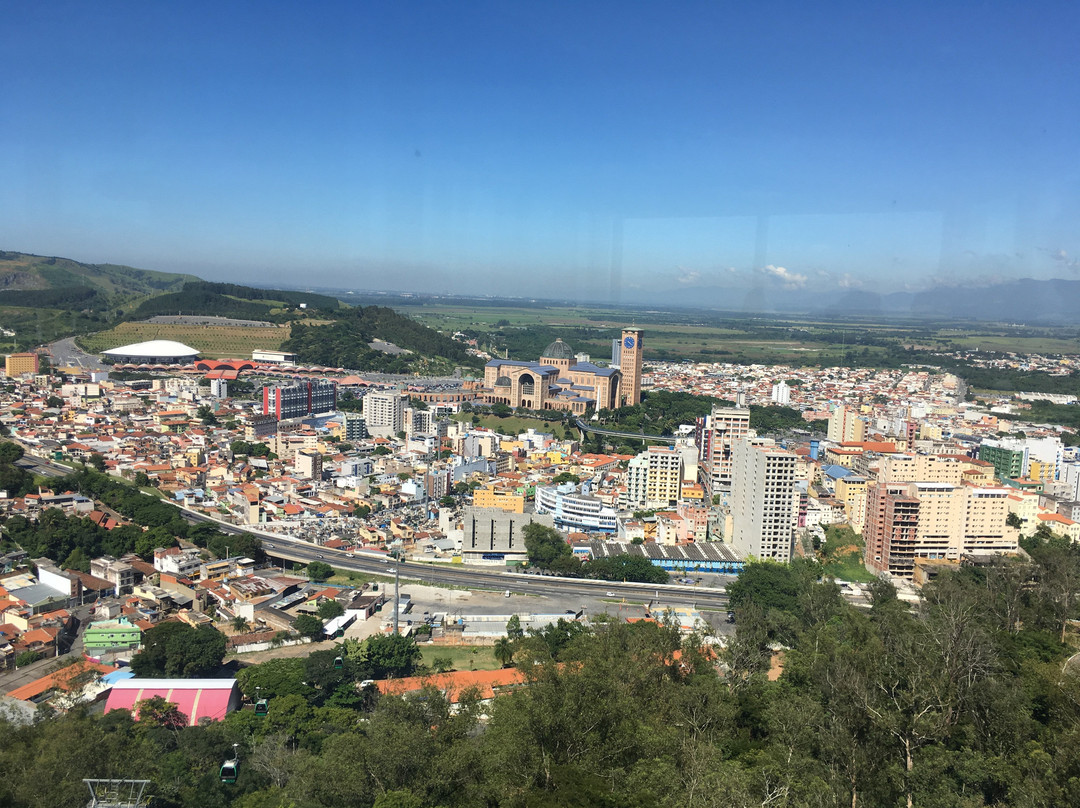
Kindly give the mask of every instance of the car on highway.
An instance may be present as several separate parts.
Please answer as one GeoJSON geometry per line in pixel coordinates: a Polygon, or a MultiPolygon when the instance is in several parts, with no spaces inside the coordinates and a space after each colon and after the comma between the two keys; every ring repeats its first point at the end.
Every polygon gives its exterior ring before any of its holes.
{"type": "Polygon", "coordinates": [[[614,597],[615,595],[616,594],[612,591],[608,591],[607,593],[606,591],[606,596],[610,597],[614,597]]]}
{"type": "Polygon", "coordinates": [[[268,548],[274,549],[274,545],[270,543],[266,542],[263,542],[263,545],[268,548]]]}
{"type": "Polygon", "coordinates": [[[316,558],[320,559],[324,559],[324,556],[320,554],[316,554],[316,558]]]}

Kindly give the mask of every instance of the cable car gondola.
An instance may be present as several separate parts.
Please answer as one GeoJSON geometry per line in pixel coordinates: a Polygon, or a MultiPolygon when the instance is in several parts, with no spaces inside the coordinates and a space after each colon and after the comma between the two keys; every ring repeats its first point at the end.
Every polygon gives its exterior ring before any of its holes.
{"type": "Polygon", "coordinates": [[[235,783],[237,778],[238,765],[238,761],[234,758],[223,763],[220,769],[220,776],[221,782],[229,784],[235,783]]]}
{"type": "Polygon", "coordinates": [[[266,716],[268,713],[268,699],[261,697],[260,690],[261,692],[261,687],[256,687],[256,701],[254,711],[256,716],[266,716]]]}
{"type": "Polygon", "coordinates": [[[221,782],[228,784],[232,784],[236,782],[238,773],[238,759],[237,750],[238,744],[233,743],[233,758],[224,762],[220,768],[220,776],[221,782]]]}
{"type": "Polygon", "coordinates": [[[334,669],[343,669],[343,658],[340,656],[334,658],[334,669]]]}

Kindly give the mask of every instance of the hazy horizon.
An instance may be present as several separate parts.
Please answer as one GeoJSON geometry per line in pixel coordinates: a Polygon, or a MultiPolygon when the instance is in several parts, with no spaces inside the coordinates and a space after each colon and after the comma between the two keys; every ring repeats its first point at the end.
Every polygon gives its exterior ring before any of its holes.
{"type": "Polygon", "coordinates": [[[1071,53],[1080,13],[1064,2],[1012,8],[955,3],[879,8],[849,2],[824,10],[790,2],[726,9],[710,4],[497,4],[186,4],[178,7],[105,3],[36,4],[7,9],[6,125],[0,128],[0,248],[247,283],[629,302],[731,289],[759,298],[916,290],[941,282],[982,283],[1017,278],[1080,278],[1076,63],[1071,53]]]}

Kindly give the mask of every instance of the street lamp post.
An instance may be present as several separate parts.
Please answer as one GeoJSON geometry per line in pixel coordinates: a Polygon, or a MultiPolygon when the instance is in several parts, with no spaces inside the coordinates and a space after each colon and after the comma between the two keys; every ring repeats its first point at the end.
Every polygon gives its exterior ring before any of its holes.
{"type": "Polygon", "coordinates": [[[399,586],[400,550],[396,548],[391,552],[396,561],[394,570],[395,578],[393,625],[393,634],[399,635],[399,607],[400,603],[399,586]]]}

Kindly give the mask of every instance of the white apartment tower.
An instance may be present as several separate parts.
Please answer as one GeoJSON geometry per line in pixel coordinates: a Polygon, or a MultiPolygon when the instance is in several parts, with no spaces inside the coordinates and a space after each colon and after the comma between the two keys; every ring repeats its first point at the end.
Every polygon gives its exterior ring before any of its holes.
{"type": "Polygon", "coordinates": [[[785,381],[781,380],[780,382],[772,386],[771,391],[770,398],[773,403],[782,406],[789,405],[791,400],[791,388],[785,381]]]}
{"type": "Polygon", "coordinates": [[[374,391],[366,394],[363,399],[363,415],[368,432],[373,436],[384,437],[392,437],[404,429],[404,415],[406,396],[398,391],[374,391]]]}
{"type": "Polygon", "coordinates": [[[790,561],[798,515],[798,495],[795,488],[797,459],[795,454],[777,447],[772,440],[751,438],[739,440],[734,447],[734,471],[731,502],[732,512],[732,545],[742,554],[786,563],[790,561]]]}

